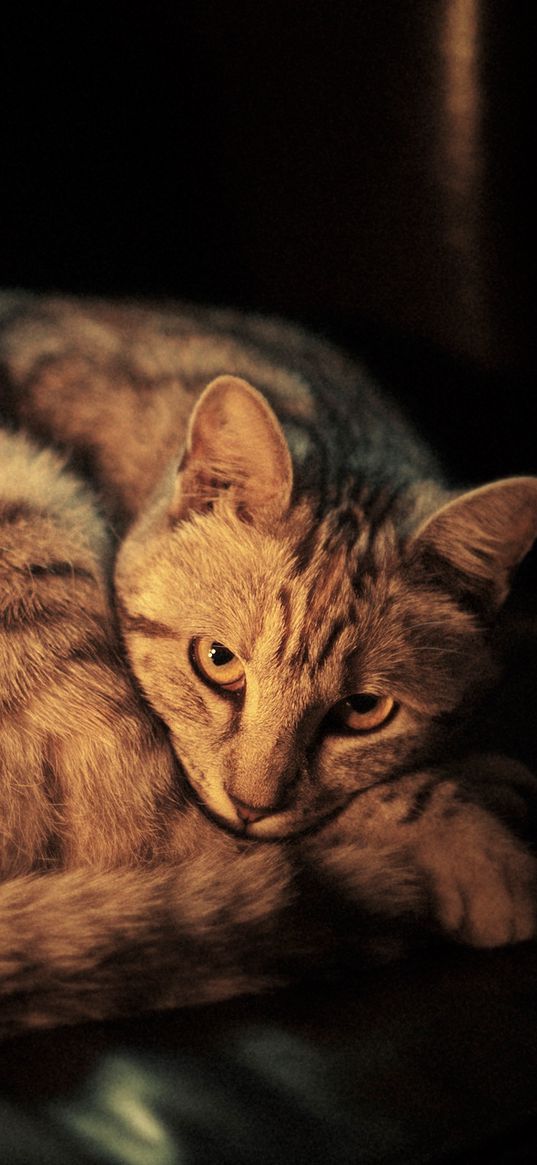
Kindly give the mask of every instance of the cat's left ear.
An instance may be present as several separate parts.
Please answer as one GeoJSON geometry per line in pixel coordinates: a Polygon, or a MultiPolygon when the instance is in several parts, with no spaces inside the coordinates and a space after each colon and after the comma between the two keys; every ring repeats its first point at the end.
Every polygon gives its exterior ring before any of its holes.
{"type": "Polygon", "coordinates": [[[281,426],[265,398],[245,381],[235,376],[224,375],[211,382],[201,395],[192,414],[187,434],[185,451],[179,470],[175,492],[170,512],[171,520],[179,520],[194,512],[207,512],[218,498],[225,490],[232,505],[245,520],[271,523],[278,519],[289,505],[293,478],[291,457],[281,426]]]}
{"type": "Polygon", "coordinates": [[[495,605],[501,605],[508,593],[512,575],[516,567],[529,551],[537,535],[537,478],[522,477],[505,479],[471,491],[451,500],[422,524],[412,538],[410,550],[422,560],[437,559],[439,571],[443,560],[451,565],[467,582],[468,588],[485,592],[495,605]]]}

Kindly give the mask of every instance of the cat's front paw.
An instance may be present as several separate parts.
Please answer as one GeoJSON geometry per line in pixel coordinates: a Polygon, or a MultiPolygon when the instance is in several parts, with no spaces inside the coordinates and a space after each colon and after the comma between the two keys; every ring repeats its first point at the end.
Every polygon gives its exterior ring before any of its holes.
{"type": "Polygon", "coordinates": [[[489,813],[472,806],[463,814],[455,818],[442,837],[432,835],[419,845],[417,855],[419,865],[427,877],[432,897],[435,916],[444,930],[454,937],[476,947],[494,947],[527,940],[537,935],[537,862],[534,856],[489,813]]]}

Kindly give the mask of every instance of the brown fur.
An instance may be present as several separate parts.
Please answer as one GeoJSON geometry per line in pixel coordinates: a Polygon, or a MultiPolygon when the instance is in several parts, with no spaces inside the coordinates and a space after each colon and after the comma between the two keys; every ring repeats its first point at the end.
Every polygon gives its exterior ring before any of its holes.
{"type": "Polygon", "coordinates": [[[38,869],[52,869],[84,864],[101,867],[149,859],[159,844],[156,806],[172,796],[173,765],[161,727],[145,709],[121,660],[108,593],[110,549],[104,528],[87,490],[63,470],[60,459],[53,452],[36,450],[25,438],[0,431],[0,476],[1,598],[0,603],[1,707],[0,762],[2,771],[0,868],[4,878],[38,869]]]}
{"type": "Polygon", "coordinates": [[[276,940],[272,941],[273,959],[261,959],[265,931],[270,931],[289,899],[291,875],[284,854],[262,848],[248,853],[203,816],[188,796],[161,726],[142,702],[122,659],[109,600],[110,548],[105,529],[88,490],[66,471],[58,455],[35,447],[27,438],[0,430],[0,792],[1,804],[0,857],[0,1033],[35,1025],[126,1013],[138,1007],[205,1001],[275,984],[283,972],[275,969],[276,940]]]}
{"type": "MultiPolygon", "coordinates": [[[[487,803],[487,773],[501,766],[507,791],[517,766],[499,758],[465,755],[463,730],[495,670],[490,645],[491,620],[537,528],[537,481],[513,479],[464,494],[448,490],[406,423],[365,381],[362,372],[332,349],[296,330],[262,319],[162,308],[9,297],[0,351],[4,354],[4,414],[69,453],[89,473],[117,530],[125,531],[115,569],[116,606],[127,658],[184,769],[189,786],[177,782],[159,721],[142,704],[118,654],[105,583],[98,555],[70,547],[70,521],[39,514],[31,498],[14,497],[27,511],[11,524],[5,633],[17,621],[18,651],[8,657],[7,686],[22,688],[22,703],[6,702],[6,804],[37,797],[25,858],[16,858],[17,827],[6,850],[6,874],[23,874],[27,869],[136,866],[130,874],[92,875],[88,885],[107,895],[105,921],[120,916],[131,885],[135,885],[139,992],[150,1006],[190,999],[184,987],[190,964],[176,958],[171,974],[165,934],[188,938],[195,952],[197,920],[196,895],[189,925],[187,897],[175,898],[185,855],[203,855],[203,880],[229,869],[230,904],[237,866],[255,862],[263,926],[288,902],[292,868],[312,873],[365,911],[391,917],[409,913],[477,946],[529,938],[535,932],[535,859],[487,803]],[[207,684],[192,665],[192,644],[201,635],[226,645],[243,663],[245,687],[232,693],[207,684]],[[394,714],[376,732],[343,731],[337,713],[342,701],[364,691],[395,700],[394,714]],[[143,964],[148,943],[161,989],[143,994],[143,964]],[[34,688],[19,677],[34,673],[43,626],[52,626],[34,688]],[[17,773],[29,747],[35,776],[23,793],[17,773]],[[145,914],[157,904],[162,951],[145,914]],[[73,562],[74,589],[64,571],[47,564],[73,562]],[[36,540],[24,557],[24,521],[36,540]],[[58,616],[73,620],[67,636],[58,616]],[[190,787],[204,811],[193,810],[190,787]]],[[[76,935],[76,913],[86,909],[75,875],[51,874],[9,890],[23,912],[29,941],[40,937],[29,923],[40,900],[63,903],[69,970],[74,979],[97,928],[76,935]]],[[[117,983],[107,998],[98,955],[86,964],[99,997],[96,1014],[117,1010],[117,983]]],[[[44,992],[59,948],[42,955],[42,970],[30,982],[42,1020],[44,992]]],[[[228,928],[237,948],[236,968],[249,959],[237,928],[228,928]]],[[[68,1016],[94,1014],[75,990],[68,1016]]],[[[213,962],[198,991],[218,992],[213,962]]],[[[59,1015],[57,985],[49,1016],[59,1015]]]]}

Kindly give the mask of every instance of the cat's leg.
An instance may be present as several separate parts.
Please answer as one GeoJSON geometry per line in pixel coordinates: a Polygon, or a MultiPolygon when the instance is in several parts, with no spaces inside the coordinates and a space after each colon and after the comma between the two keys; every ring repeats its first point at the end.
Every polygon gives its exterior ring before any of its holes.
{"type": "Polygon", "coordinates": [[[445,933],[475,946],[490,947],[531,939],[537,932],[537,859],[508,826],[518,820],[522,828],[532,797],[537,800],[537,783],[522,765],[503,757],[475,755],[450,770],[436,769],[409,774],[395,783],[366,791],[316,837],[306,843],[309,853],[342,888],[366,906],[393,915],[406,911],[423,917],[432,916],[445,933]]]}

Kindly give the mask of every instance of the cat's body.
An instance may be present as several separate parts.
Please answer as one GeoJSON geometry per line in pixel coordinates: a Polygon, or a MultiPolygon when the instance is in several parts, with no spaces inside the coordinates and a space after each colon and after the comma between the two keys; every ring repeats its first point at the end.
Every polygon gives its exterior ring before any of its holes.
{"type": "Polygon", "coordinates": [[[284,421],[286,437],[292,449],[296,476],[315,500],[322,493],[326,509],[331,507],[330,488],[338,490],[344,465],[373,489],[384,479],[391,490],[410,481],[441,480],[433,454],[421,444],[395,407],[389,405],[372,387],[364,372],[332,347],[292,326],[255,316],[242,316],[231,311],[37,296],[13,292],[0,297],[0,414],[25,428],[40,441],[68,451],[72,465],[101,490],[103,503],[119,533],[145,508],[167,465],[174,463],[182,451],[193,406],[205,387],[218,375],[232,372],[256,385],[284,421]]]}
{"type": "Polygon", "coordinates": [[[109,594],[111,545],[88,490],[63,468],[60,458],[49,450],[39,450],[23,436],[0,430],[0,622],[0,765],[3,777],[0,792],[0,871],[3,879],[33,871],[89,865],[97,868],[151,860],[159,846],[156,805],[171,799],[174,767],[163,731],[145,709],[121,660],[109,594]]]}
{"type": "Polygon", "coordinates": [[[128,1013],[141,1006],[159,1007],[219,999],[276,982],[277,942],[272,937],[273,960],[262,958],[265,938],[292,896],[291,871],[283,853],[238,843],[208,820],[189,795],[163,729],[140,699],[121,654],[110,599],[111,543],[90,491],[64,468],[63,458],[20,435],[0,429],[0,1034],[20,1027],[128,1013]]]}
{"type": "MultiPolygon", "coordinates": [[[[275,916],[288,886],[287,855],[370,912],[391,916],[406,912],[480,946],[531,937],[535,928],[535,860],[488,805],[502,783],[509,792],[521,772],[507,760],[469,755],[464,728],[494,672],[489,629],[514,567],[531,545],[537,526],[537,489],[534,479],[515,479],[458,497],[446,490],[432,458],[351,362],[294,328],[229,314],[14,297],[5,299],[1,342],[3,416],[70,453],[73,463],[89,472],[122,539],[115,574],[118,617],[132,669],[150,704],[162,719],[204,812],[176,810],[164,740],[152,720],[147,721],[164,759],[141,793],[129,767],[126,800],[151,806],[140,850],[119,833],[102,856],[83,840],[65,848],[63,866],[152,863],[139,898],[140,951],[154,930],[140,927],[147,898],[155,912],[155,878],[168,888],[175,863],[200,848],[228,867],[231,887],[237,863],[257,861],[275,916]]],[[[31,893],[52,903],[56,891],[74,928],[83,897],[73,873],[5,887],[7,920],[15,898],[27,921],[32,917],[31,893]],[[65,909],[65,888],[71,884],[76,907],[65,909]]],[[[162,964],[167,986],[148,1005],[188,1001],[164,940],[162,964]]],[[[57,863],[54,846],[40,839],[33,867],[57,863]]],[[[79,599],[91,618],[93,592],[81,566],[79,599]]],[[[42,570],[42,586],[68,585],[67,573],[42,570]]],[[[116,1010],[88,1011],[81,992],[68,1018],[116,1010]]],[[[127,721],[137,697],[126,675],[127,709],[127,721]]],[[[100,818],[92,784],[87,820],[100,818]]],[[[84,654],[75,647],[78,683],[84,678],[84,654]]],[[[56,796],[47,791],[42,809],[57,811],[56,796]]],[[[65,563],[73,557],[54,550],[51,561],[65,563]]],[[[107,919],[114,917],[114,873],[107,919]]],[[[25,872],[15,861],[6,873],[25,872]]],[[[104,798],[112,793],[102,772],[104,798]]]]}

